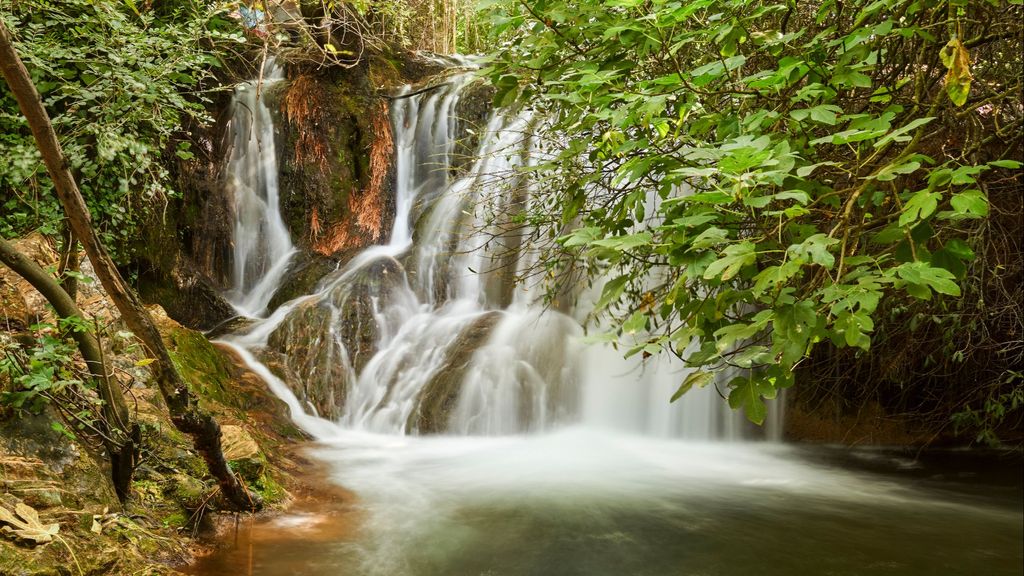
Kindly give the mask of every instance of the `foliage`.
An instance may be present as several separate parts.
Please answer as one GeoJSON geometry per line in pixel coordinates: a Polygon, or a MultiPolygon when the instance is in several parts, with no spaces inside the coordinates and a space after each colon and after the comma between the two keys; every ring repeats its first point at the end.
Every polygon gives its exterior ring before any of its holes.
{"type": "MultiPolygon", "coordinates": [[[[497,0],[489,5],[496,48],[485,71],[496,87],[495,105],[528,104],[548,117],[545,157],[531,169],[544,189],[531,209],[538,244],[546,242],[548,277],[570,282],[574,273],[605,280],[597,308],[618,320],[615,336],[634,354],[669,350],[701,371],[739,373],[727,383],[729,404],[760,424],[766,400],[794,382],[794,370],[824,343],[863,355],[895,306],[949,312],[970,269],[979,274],[977,230],[984,226],[993,194],[1020,195],[1021,126],[1021,10],[1019,3],[913,0],[782,2],[754,0],[613,0],[585,2],[497,0]]],[[[680,391],[712,381],[700,376],[683,383],[680,391]]]]}
{"type": "MultiPolygon", "coordinates": [[[[62,337],[56,326],[41,324],[32,326],[37,335],[32,347],[26,348],[16,345],[3,348],[4,356],[0,360],[0,375],[5,377],[14,385],[11,389],[5,390],[0,398],[0,403],[16,409],[37,413],[53,400],[69,389],[85,388],[89,377],[72,362],[78,349],[72,340],[62,337]]],[[[86,329],[77,318],[70,323],[64,323],[69,329],[86,329]]]]}
{"type": "MultiPolygon", "coordinates": [[[[19,411],[38,414],[48,407],[57,411],[70,428],[58,422],[52,424],[55,430],[71,438],[85,438],[98,442],[118,433],[115,424],[105,420],[102,400],[97,389],[97,383],[83,363],[79,361],[78,348],[70,336],[71,332],[94,332],[96,328],[93,324],[77,316],[58,320],[57,324],[42,323],[31,326],[32,338],[29,344],[10,341],[0,343],[0,382],[7,382],[0,395],[0,405],[19,411]]],[[[115,337],[126,341],[132,339],[130,333],[120,332],[115,337]]],[[[112,377],[112,384],[119,386],[119,382],[112,377]]]]}
{"type": "MultiPolygon", "coordinates": [[[[361,61],[366,53],[388,54],[396,47],[415,50],[425,50],[442,54],[475,52],[482,48],[484,23],[476,19],[472,0],[361,0],[353,2],[343,2],[331,0],[306,0],[300,3],[306,26],[293,27],[306,49],[306,59],[311,59],[320,65],[329,64],[344,67],[353,67],[361,61]]],[[[289,54],[292,61],[301,59],[299,54],[289,54]]],[[[279,18],[275,23],[279,25],[284,24],[279,18]]]]}
{"type": "MultiPolygon", "coordinates": [[[[175,156],[188,159],[193,155],[186,142],[175,144],[174,137],[185,121],[205,118],[203,84],[211,78],[211,70],[220,65],[215,47],[246,41],[235,25],[222,12],[192,0],[161,3],[160,9],[140,11],[135,3],[118,0],[21,0],[0,8],[0,16],[16,36],[16,45],[42,97],[82,191],[106,244],[122,253],[146,217],[160,214],[175,191],[166,167],[175,156]]],[[[63,216],[31,135],[12,95],[0,84],[0,154],[8,160],[0,166],[0,202],[4,213],[0,233],[9,236],[36,229],[53,235],[63,216]]]]}

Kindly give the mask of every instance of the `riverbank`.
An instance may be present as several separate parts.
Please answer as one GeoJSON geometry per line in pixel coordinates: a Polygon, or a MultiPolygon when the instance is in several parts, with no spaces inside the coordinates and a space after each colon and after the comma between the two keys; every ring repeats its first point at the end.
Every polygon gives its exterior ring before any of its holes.
{"type": "MultiPolygon", "coordinates": [[[[96,284],[87,261],[83,263],[76,303],[95,321],[97,333],[139,427],[140,450],[129,497],[123,504],[116,496],[110,476],[108,459],[87,420],[77,422],[48,404],[15,408],[8,402],[0,414],[0,503],[14,518],[3,523],[16,528],[34,514],[51,535],[47,538],[32,532],[14,533],[7,530],[0,540],[0,574],[51,576],[126,574],[149,575],[173,574],[196,555],[195,537],[219,524],[219,492],[188,437],[176,430],[160,395],[151,382],[146,355],[121,325],[115,307],[96,284]]],[[[294,456],[289,447],[307,437],[292,423],[286,406],[266,389],[265,383],[222,348],[211,343],[202,333],[187,328],[170,319],[158,305],[149,308],[176,365],[205,408],[215,415],[221,427],[224,454],[233,470],[263,501],[268,515],[285,508],[304,490],[301,480],[308,462],[294,456]]],[[[4,331],[0,331],[1,355],[9,362],[16,347],[37,341],[54,330],[52,312],[30,286],[5,268],[0,271],[4,331]]],[[[57,265],[57,254],[48,238],[36,234],[16,241],[17,248],[44,268],[57,265]]],[[[9,391],[10,382],[0,382],[9,391]]]]}

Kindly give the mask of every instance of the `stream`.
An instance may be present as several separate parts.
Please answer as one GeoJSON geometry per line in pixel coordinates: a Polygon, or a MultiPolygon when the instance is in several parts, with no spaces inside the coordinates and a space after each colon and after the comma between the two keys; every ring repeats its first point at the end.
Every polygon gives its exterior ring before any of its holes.
{"type": "Polygon", "coordinates": [[[667,401],[689,370],[667,358],[623,360],[621,351],[580,338],[595,295],[581,288],[568,305],[544,305],[540,286],[513,282],[539,264],[516,229],[494,228],[494,214],[510,217],[528,208],[537,185],[508,175],[544,155],[532,133],[537,121],[530,113],[496,113],[472,132],[480,137],[475,159],[460,168],[456,145],[469,132],[459,116],[459,101],[473,76],[458,73],[437,89],[394,100],[391,110],[395,147],[395,220],[387,244],[370,247],[322,280],[311,293],[264,313],[294,251],[279,213],[271,115],[251,86],[242,89],[231,129],[235,144],[229,166],[236,191],[235,286],[229,297],[241,313],[260,318],[250,329],[223,338],[290,408],[293,419],[315,439],[307,451],[324,466],[325,479],[355,494],[345,506],[301,501],[286,515],[239,525],[235,539],[188,569],[194,575],[496,576],[825,575],[1020,575],[1024,561],[1021,455],[948,451],[917,454],[894,450],[791,446],[779,442],[784,414],[773,404],[765,429],[752,427],[722,401],[712,386],[693,390],[674,404],[667,401]]]}

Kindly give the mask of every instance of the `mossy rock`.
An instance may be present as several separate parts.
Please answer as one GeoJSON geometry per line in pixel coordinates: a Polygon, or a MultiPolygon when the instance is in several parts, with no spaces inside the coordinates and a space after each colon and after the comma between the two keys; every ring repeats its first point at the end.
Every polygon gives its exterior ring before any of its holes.
{"type": "Polygon", "coordinates": [[[268,338],[268,349],[274,352],[262,354],[261,358],[275,374],[289,386],[300,401],[316,410],[317,414],[326,418],[336,417],[344,404],[349,376],[346,369],[345,351],[339,342],[330,336],[334,316],[329,304],[309,301],[297,306],[268,338]]]}
{"type": "Polygon", "coordinates": [[[169,317],[187,327],[199,330],[207,330],[232,317],[237,313],[214,286],[212,280],[202,273],[189,261],[180,257],[170,270],[166,272],[158,268],[150,268],[139,274],[137,283],[140,295],[147,302],[160,304],[169,317]]]}
{"type": "Polygon", "coordinates": [[[376,215],[361,214],[368,194],[385,193],[389,190],[372,190],[370,153],[378,136],[375,124],[387,112],[380,109],[380,101],[370,89],[364,76],[357,84],[349,83],[350,78],[326,71],[318,72],[303,71],[291,79],[279,95],[268,94],[268,101],[277,98],[279,104],[271,107],[278,129],[278,159],[282,214],[296,244],[301,249],[329,253],[342,248],[364,247],[383,240],[393,214],[393,205],[387,198],[374,199],[376,215]]]}
{"type": "Polygon", "coordinates": [[[446,431],[449,423],[450,416],[457,404],[463,380],[473,355],[479,347],[485,344],[491,332],[502,317],[502,312],[491,311],[481,315],[467,326],[447,351],[443,364],[421,391],[416,400],[417,405],[407,420],[406,431],[424,434],[438,434],[446,431]]]}
{"type": "Polygon", "coordinates": [[[376,308],[387,310],[394,300],[400,287],[405,282],[405,272],[403,267],[395,258],[383,257],[367,264],[354,275],[346,285],[339,285],[331,294],[332,301],[337,310],[341,325],[340,338],[348,354],[351,365],[357,374],[361,373],[364,367],[377,352],[380,336],[376,308]]]}
{"type": "Polygon", "coordinates": [[[232,390],[234,364],[201,333],[182,327],[172,327],[161,331],[168,346],[171,357],[182,376],[186,379],[192,389],[203,399],[212,400],[228,405],[237,404],[238,400],[236,392],[232,390]]]}
{"type": "Polygon", "coordinates": [[[4,456],[5,464],[0,476],[10,493],[39,509],[94,506],[118,509],[120,505],[114,492],[107,463],[96,454],[56,430],[55,425],[62,422],[53,414],[45,410],[42,414],[11,415],[0,419],[0,455],[4,456]]]}
{"type": "Polygon", "coordinates": [[[380,258],[353,272],[338,272],[339,277],[324,279],[332,284],[321,299],[306,301],[294,308],[268,339],[268,352],[263,355],[263,360],[293,391],[301,401],[314,409],[321,417],[334,419],[341,415],[351,382],[376,352],[380,337],[376,308],[387,309],[404,277],[403,267],[393,258],[380,258]]]}
{"type": "Polygon", "coordinates": [[[311,294],[321,279],[329,273],[338,268],[339,263],[337,259],[308,251],[302,251],[294,256],[282,283],[269,302],[268,309],[272,311],[284,303],[305,295],[311,294]]]}

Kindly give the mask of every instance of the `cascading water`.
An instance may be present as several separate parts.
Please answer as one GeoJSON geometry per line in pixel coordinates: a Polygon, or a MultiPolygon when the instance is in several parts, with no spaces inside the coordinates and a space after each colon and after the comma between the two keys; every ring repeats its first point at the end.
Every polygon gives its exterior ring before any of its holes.
{"type": "MultiPolygon", "coordinates": [[[[622,360],[619,352],[597,346],[585,351],[577,319],[552,310],[544,311],[532,291],[513,285],[533,255],[520,251],[516,235],[487,231],[489,217],[518,211],[531,192],[527,184],[509,186],[505,181],[536,152],[531,144],[529,115],[494,115],[480,133],[480,144],[471,167],[459,176],[452,167],[459,130],[457,113],[460,97],[471,75],[453,75],[442,88],[396,99],[392,109],[396,151],[396,216],[388,244],[369,248],[322,282],[314,294],[287,304],[252,332],[232,340],[279,367],[277,373],[295,390],[306,411],[337,421],[343,427],[384,433],[447,432],[494,435],[534,431],[576,422],[627,429],[634,432],[702,439],[742,437],[740,419],[710,390],[702,390],[674,406],[666,401],[685,374],[682,367],[665,361],[641,363],[622,360]],[[509,193],[491,194],[491,183],[501,181],[509,193]]],[[[239,238],[239,245],[259,241],[239,238]]]]}
{"type": "MultiPolygon", "coordinates": [[[[488,229],[488,213],[513,214],[530,194],[529,185],[507,180],[513,168],[534,158],[530,117],[494,115],[481,131],[477,159],[464,171],[456,171],[459,103],[469,76],[453,76],[441,88],[396,99],[391,109],[396,153],[396,217],[388,244],[369,248],[323,279],[313,293],[286,303],[244,333],[226,340],[290,407],[294,421],[319,440],[315,453],[329,467],[331,479],[357,494],[359,535],[317,539],[309,531],[272,523],[255,556],[233,552],[212,559],[199,575],[233,573],[242,562],[259,575],[448,576],[452,575],[595,576],[690,574],[899,574],[1014,574],[1022,560],[1018,496],[981,502],[972,494],[951,503],[945,487],[904,489],[889,481],[808,461],[799,450],[776,443],[703,442],[714,439],[743,439],[748,427],[710,388],[693,390],[675,405],[667,400],[687,372],[669,359],[623,361],[621,351],[581,344],[579,320],[587,309],[542,310],[533,291],[511,281],[535,263],[536,254],[524,253],[515,231],[488,229]],[[500,180],[508,193],[480,195],[500,180]]],[[[268,229],[244,224],[239,239],[256,243],[268,229]]],[[[299,514],[284,520],[309,521],[299,514]]]]}
{"type": "Polygon", "coordinates": [[[275,148],[273,120],[263,98],[265,91],[284,77],[283,70],[271,57],[265,63],[262,82],[256,81],[242,84],[237,88],[232,105],[232,118],[227,132],[232,143],[230,159],[227,167],[235,211],[231,279],[233,288],[226,296],[240,314],[255,317],[262,315],[286,271],[291,257],[295,251],[280,211],[277,158],[275,148]]]}

